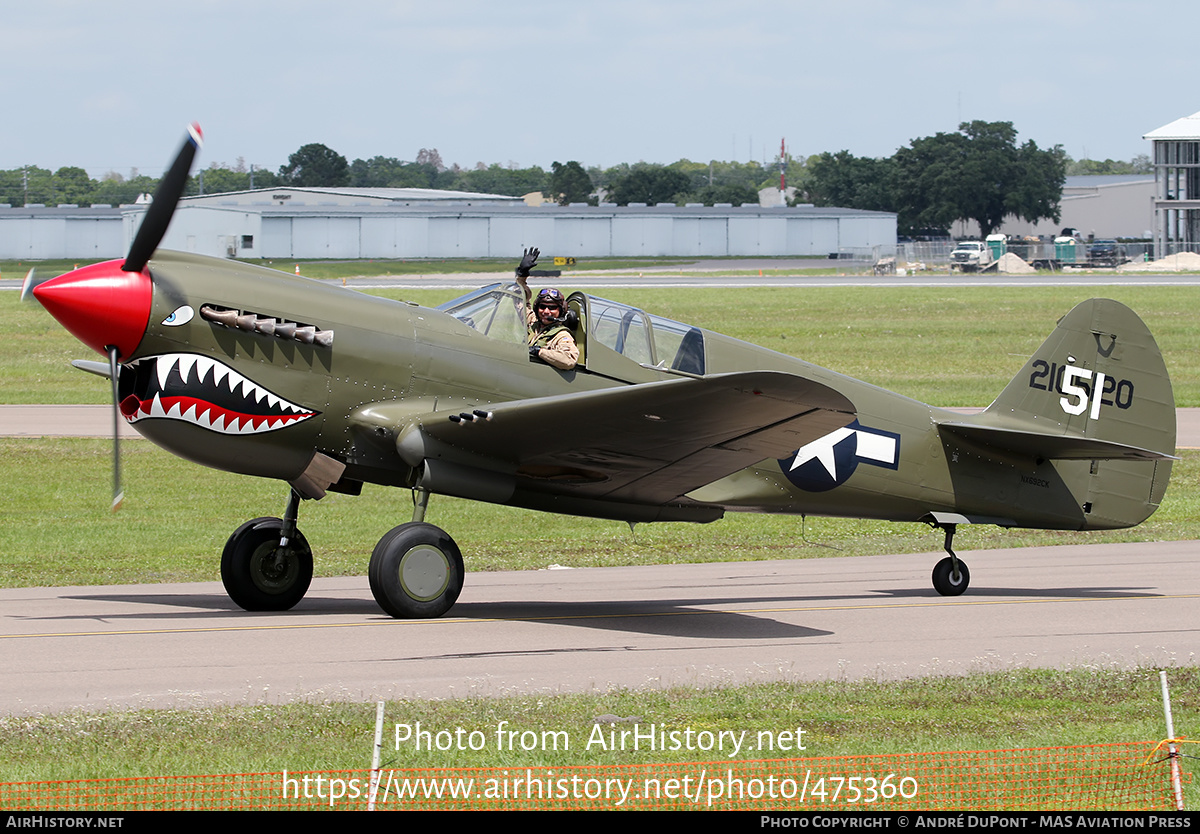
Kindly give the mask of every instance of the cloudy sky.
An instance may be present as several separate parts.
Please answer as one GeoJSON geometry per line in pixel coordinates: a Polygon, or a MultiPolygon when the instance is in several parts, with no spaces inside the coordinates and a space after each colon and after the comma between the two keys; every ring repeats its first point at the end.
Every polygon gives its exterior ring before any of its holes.
{"type": "Polygon", "coordinates": [[[350,159],[380,155],[412,160],[421,148],[437,148],[446,163],[541,165],[576,159],[587,166],[639,161],[772,159],[784,136],[793,155],[845,149],[859,156],[887,156],[915,138],[955,129],[962,120],[1012,121],[1020,136],[1044,147],[1061,144],[1072,157],[1129,159],[1150,149],[1142,134],[1200,109],[1187,37],[1200,20],[1200,3],[1171,0],[1151,4],[1121,0],[853,0],[761,0],[749,3],[713,0],[445,0],[325,0],[192,0],[186,4],[155,0],[0,0],[6,57],[0,83],[5,114],[0,167],[82,165],[94,178],[110,170],[158,175],[173,154],[188,121],[199,120],[207,137],[200,164],[250,162],[274,171],[303,143],[322,142],[350,159]]]}

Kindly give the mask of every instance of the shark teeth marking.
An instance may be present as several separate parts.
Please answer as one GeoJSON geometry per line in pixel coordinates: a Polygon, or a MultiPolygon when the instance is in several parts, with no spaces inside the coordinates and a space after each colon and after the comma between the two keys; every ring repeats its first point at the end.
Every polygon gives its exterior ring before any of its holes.
{"type": "Polygon", "coordinates": [[[278,396],[220,361],[198,354],[174,353],[139,359],[134,365],[155,364],[148,374],[138,374],[135,394],[139,404],[125,416],[130,423],[153,418],[183,421],[225,435],[250,435],[282,429],[313,417],[317,413],[278,396]]]}

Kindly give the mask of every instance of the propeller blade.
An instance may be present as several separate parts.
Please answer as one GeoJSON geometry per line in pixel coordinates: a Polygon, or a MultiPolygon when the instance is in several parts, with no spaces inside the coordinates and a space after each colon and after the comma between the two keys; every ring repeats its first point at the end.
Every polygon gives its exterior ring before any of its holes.
{"type": "Polygon", "coordinates": [[[40,284],[51,279],[54,276],[48,275],[40,279],[35,277],[35,269],[31,268],[26,275],[21,288],[20,301],[25,302],[33,298],[33,290],[40,284]]]}
{"type": "Polygon", "coordinates": [[[120,420],[119,403],[119,385],[118,348],[114,346],[108,346],[109,371],[112,387],[113,440],[113,490],[112,511],[116,512],[120,507],[124,496],[121,484],[119,431],[120,420]]]}
{"type": "Polygon", "coordinates": [[[183,193],[193,160],[203,141],[203,134],[198,124],[194,123],[188,128],[189,134],[170,168],[160,181],[141,225],[138,230],[122,268],[125,272],[139,272],[143,270],[164,236],[179,200],[183,193]]]}

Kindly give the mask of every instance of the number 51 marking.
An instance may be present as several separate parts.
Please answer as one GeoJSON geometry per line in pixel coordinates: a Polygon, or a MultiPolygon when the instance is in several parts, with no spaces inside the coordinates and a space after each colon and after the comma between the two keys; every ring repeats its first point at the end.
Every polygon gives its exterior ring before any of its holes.
{"type": "MultiPolygon", "coordinates": [[[[1088,409],[1089,399],[1089,393],[1086,387],[1074,383],[1076,379],[1087,381],[1092,379],[1093,374],[1091,370],[1070,366],[1065,366],[1061,389],[1063,395],[1060,399],[1060,404],[1065,413],[1072,415],[1081,415],[1088,409]],[[1078,402],[1070,402],[1069,397],[1076,397],[1078,402]]],[[[1091,407],[1089,418],[1098,419],[1102,402],[1102,396],[1091,397],[1091,407]]],[[[1095,383],[1092,387],[1093,391],[1099,392],[1103,391],[1106,374],[1099,372],[1095,372],[1095,383]]]]}

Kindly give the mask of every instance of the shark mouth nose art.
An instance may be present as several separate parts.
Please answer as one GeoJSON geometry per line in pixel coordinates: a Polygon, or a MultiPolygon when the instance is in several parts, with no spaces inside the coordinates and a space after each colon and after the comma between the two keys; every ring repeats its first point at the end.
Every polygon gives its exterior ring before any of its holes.
{"type": "Polygon", "coordinates": [[[318,412],[308,410],[273,393],[218,360],[196,354],[173,353],[142,358],[131,364],[121,375],[121,412],[129,423],[155,418],[184,421],[225,435],[243,435],[264,433],[291,426],[315,416],[318,412]]]}

